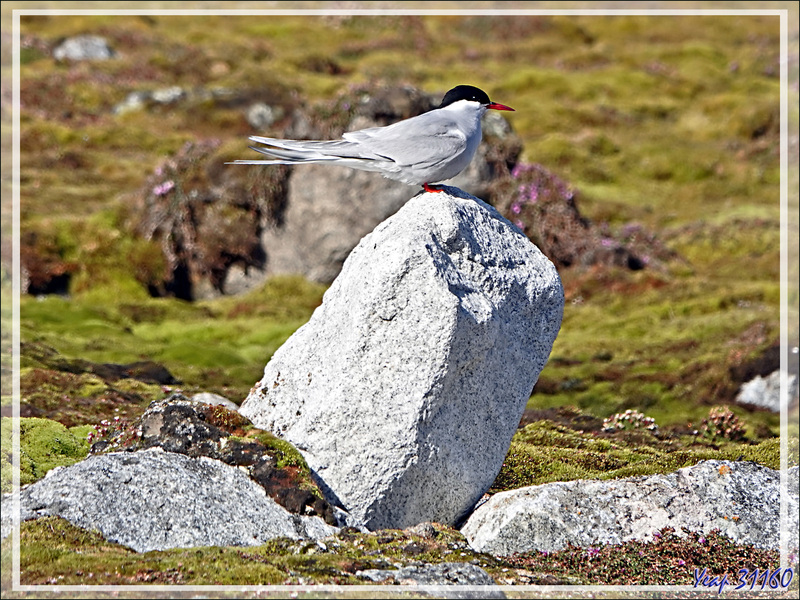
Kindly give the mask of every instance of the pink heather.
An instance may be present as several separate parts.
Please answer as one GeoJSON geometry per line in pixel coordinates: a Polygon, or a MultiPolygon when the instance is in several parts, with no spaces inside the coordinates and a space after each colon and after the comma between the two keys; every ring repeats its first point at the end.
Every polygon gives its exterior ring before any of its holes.
{"type": "Polygon", "coordinates": [[[173,180],[169,180],[153,188],[153,193],[157,196],[162,196],[166,194],[174,188],[175,184],[173,180]]]}

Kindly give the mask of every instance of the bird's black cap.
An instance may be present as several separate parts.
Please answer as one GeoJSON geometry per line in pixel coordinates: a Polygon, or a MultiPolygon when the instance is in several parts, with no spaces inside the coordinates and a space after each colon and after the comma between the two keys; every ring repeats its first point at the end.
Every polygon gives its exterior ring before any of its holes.
{"type": "Polygon", "coordinates": [[[476,101],[484,105],[490,105],[491,101],[488,95],[483,91],[476,87],[468,85],[458,85],[447,92],[443,99],[439,108],[443,108],[460,100],[476,101]]]}

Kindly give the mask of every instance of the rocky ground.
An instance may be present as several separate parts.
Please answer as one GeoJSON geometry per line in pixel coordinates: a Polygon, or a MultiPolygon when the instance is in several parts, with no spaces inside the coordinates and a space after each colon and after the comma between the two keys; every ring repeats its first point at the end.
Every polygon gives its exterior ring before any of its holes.
{"type": "MultiPolygon", "coordinates": [[[[272,583],[368,583],[415,585],[474,585],[521,584],[590,583],[588,574],[568,572],[560,578],[527,569],[540,558],[583,550],[591,560],[605,548],[635,548],[667,538],[680,547],[676,564],[689,576],[687,556],[712,539],[737,552],[775,563],[783,529],[796,556],[797,466],[789,471],[789,523],[781,523],[780,473],[760,463],[779,464],[778,439],[747,442],[743,426],[729,409],[713,409],[698,429],[681,435],[660,432],[654,420],[632,409],[599,423],[573,410],[560,411],[560,425],[544,419],[520,427],[505,461],[501,462],[517,424],[524,423],[527,395],[547,358],[563,313],[563,289],[554,267],[524,235],[490,206],[456,189],[418,198],[376,228],[346,259],[341,273],[308,323],[283,344],[242,406],[211,393],[155,399],[135,421],[119,415],[88,432],[45,419],[25,418],[24,457],[64,454],[62,465],[29,460],[24,489],[4,498],[3,533],[8,551],[13,528],[12,501],[21,503],[22,534],[58,519],[142,555],[198,548],[248,549],[268,547],[271,576],[286,575],[277,541],[301,542],[315,554],[333,547],[334,565],[326,566],[316,557],[306,564],[308,577],[269,579],[272,583]],[[342,534],[383,535],[404,526],[410,562],[363,561],[353,572],[340,568],[342,534]],[[607,482],[554,473],[558,445],[566,447],[572,468],[591,465],[607,482]],[[412,536],[435,537],[451,531],[452,549],[427,548],[412,536]],[[550,483],[535,480],[537,444],[547,453],[538,465],[550,483]],[[621,478],[629,468],[655,470],[649,477],[621,478]],[[737,459],[696,462],[705,452],[718,459],[733,451],[737,459]],[[495,379],[505,366],[515,371],[519,379],[495,379]],[[52,452],[70,437],[69,452],[52,452]],[[486,489],[495,494],[473,508],[486,489]],[[618,431],[628,450],[611,440],[618,431]],[[660,456],[647,449],[647,443],[665,450],[660,456]],[[88,459],[80,450],[91,443],[88,459]]],[[[168,371],[149,361],[124,365],[63,360],[55,350],[34,346],[41,364],[90,375],[96,383],[161,379],[177,383],[168,371]]],[[[652,580],[619,564],[603,581],[652,580]]],[[[9,488],[13,464],[5,464],[4,487],[9,488]]],[[[23,553],[34,560],[38,552],[26,543],[23,553]]],[[[221,581],[203,570],[201,581],[221,581]]],[[[183,582],[180,568],[169,581],[183,582]]],[[[80,578],[86,571],[69,567],[80,578]]]]}
{"type": "MultiPolygon", "coordinates": [[[[605,482],[581,482],[549,484],[496,494],[478,509],[461,531],[438,523],[423,523],[403,530],[383,529],[371,532],[341,523],[309,478],[304,459],[286,443],[252,427],[248,421],[230,409],[177,396],[153,403],[137,422],[116,422],[94,437],[89,459],[56,471],[23,492],[23,520],[21,536],[23,584],[92,583],[253,584],[553,585],[576,584],[692,584],[696,569],[738,580],[737,567],[776,564],[779,517],[764,509],[770,505],[777,510],[777,472],[748,461],[707,461],[678,473],[678,487],[686,485],[687,493],[676,493],[675,474],[605,482]],[[519,508],[497,512],[492,504],[514,502],[514,495],[533,506],[530,521],[502,517],[521,514],[519,508]],[[563,529],[556,531],[553,519],[542,528],[536,521],[550,518],[564,510],[563,529]],[[535,507],[535,502],[555,503],[558,509],[535,507]],[[47,565],[40,562],[43,551],[52,557],[47,565]],[[598,505],[597,497],[611,496],[598,505]]],[[[4,499],[3,534],[9,535],[8,496],[4,499]]]]}

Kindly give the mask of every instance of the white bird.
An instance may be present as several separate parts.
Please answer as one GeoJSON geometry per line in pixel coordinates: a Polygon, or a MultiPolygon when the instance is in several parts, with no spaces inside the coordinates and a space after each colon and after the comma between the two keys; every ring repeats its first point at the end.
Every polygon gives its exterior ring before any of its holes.
{"type": "Polygon", "coordinates": [[[341,140],[319,141],[286,140],[251,135],[250,140],[265,146],[250,146],[254,150],[272,158],[268,160],[237,160],[231,164],[260,165],[288,165],[322,163],[381,173],[384,177],[411,185],[422,185],[427,192],[442,191],[430,185],[453,178],[469,165],[482,139],[481,118],[488,109],[511,111],[515,109],[491,101],[484,91],[470,85],[460,85],[447,92],[439,107],[423,114],[383,127],[370,128],[344,133],[341,140]]]}

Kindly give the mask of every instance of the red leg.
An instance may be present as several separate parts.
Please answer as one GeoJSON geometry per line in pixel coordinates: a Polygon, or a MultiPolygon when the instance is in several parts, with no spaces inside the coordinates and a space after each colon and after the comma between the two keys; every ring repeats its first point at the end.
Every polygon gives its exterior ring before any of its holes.
{"type": "Polygon", "coordinates": [[[433,185],[429,185],[428,183],[424,183],[423,186],[425,191],[429,193],[440,193],[444,191],[443,186],[433,185]]]}

